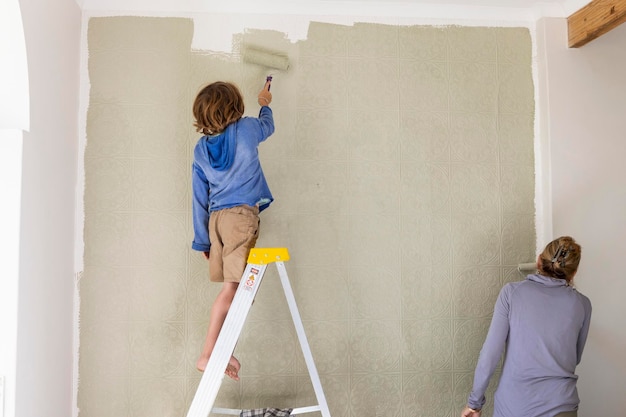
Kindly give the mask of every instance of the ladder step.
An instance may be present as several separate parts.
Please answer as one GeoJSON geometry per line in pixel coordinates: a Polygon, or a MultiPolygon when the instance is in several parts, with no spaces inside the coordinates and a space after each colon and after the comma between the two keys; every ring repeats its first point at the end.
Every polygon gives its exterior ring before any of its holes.
{"type": "MultiPolygon", "coordinates": [[[[316,412],[321,411],[321,408],[318,404],[317,406],[313,406],[294,408],[290,414],[291,415],[295,415],[316,412]]],[[[229,415],[240,415],[243,410],[241,409],[236,409],[222,408],[214,407],[211,412],[212,414],[229,415]]]]}
{"type": "Polygon", "coordinates": [[[287,248],[253,248],[250,252],[248,258],[247,263],[252,264],[266,264],[274,262],[287,262],[290,258],[287,248]]]}

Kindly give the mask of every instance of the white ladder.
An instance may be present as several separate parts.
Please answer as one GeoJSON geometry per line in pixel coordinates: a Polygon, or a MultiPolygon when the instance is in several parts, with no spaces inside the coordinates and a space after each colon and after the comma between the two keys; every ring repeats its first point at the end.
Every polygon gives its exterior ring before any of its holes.
{"type": "Polygon", "coordinates": [[[331,417],[321,384],[307,340],[291,286],[289,282],[284,262],[289,260],[289,254],[286,248],[253,248],[250,252],[245,270],[219,335],[186,417],[207,417],[210,413],[239,415],[242,410],[238,409],[213,408],[214,403],[223,379],[225,370],[236,345],[248,313],[261,283],[267,266],[270,262],[276,264],[304,357],[312,382],[318,404],[313,406],[294,408],[291,413],[292,415],[316,412],[321,412],[322,417],[331,417]]]}

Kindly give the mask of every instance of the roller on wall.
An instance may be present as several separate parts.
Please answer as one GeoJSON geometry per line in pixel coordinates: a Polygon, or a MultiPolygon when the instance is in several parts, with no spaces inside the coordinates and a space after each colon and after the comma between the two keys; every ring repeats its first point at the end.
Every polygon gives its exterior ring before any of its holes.
{"type": "Polygon", "coordinates": [[[276,70],[285,71],[289,69],[290,65],[289,58],[281,53],[251,46],[246,46],[243,52],[243,61],[247,63],[253,64],[276,70]]]}
{"type": "Polygon", "coordinates": [[[535,273],[537,270],[537,264],[536,262],[534,263],[523,263],[518,265],[518,270],[524,277],[529,274],[535,273]]]}

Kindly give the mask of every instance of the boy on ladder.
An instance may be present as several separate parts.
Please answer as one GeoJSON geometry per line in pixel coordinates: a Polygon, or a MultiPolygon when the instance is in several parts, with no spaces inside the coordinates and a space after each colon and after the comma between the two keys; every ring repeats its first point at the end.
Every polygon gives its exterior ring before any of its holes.
{"type": "MultiPolygon", "coordinates": [[[[192,178],[194,239],[192,249],[203,252],[204,257],[208,260],[210,281],[224,283],[211,309],[208,329],[203,348],[196,365],[198,370],[204,372],[246,266],[250,249],[254,247],[258,237],[259,213],[270,205],[273,199],[261,167],[257,147],[275,131],[272,110],[268,107],[272,99],[270,91],[271,77],[268,78],[258,97],[258,103],[261,107],[258,118],[243,117],[244,103],[242,95],[234,84],[225,82],[215,82],[204,87],[198,94],[193,104],[194,125],[203,135],[195,145],[192,178]]],[[[224,372],[232,379],[239,380],[240,362],[232,355],[224,372]]]]}

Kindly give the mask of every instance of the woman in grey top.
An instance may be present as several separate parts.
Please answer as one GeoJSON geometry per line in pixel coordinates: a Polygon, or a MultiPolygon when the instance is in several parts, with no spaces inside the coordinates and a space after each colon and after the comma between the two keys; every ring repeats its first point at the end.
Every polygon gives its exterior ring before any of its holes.
{"type": "Polygon", "coordinates": [[[579,401],[576,387],[577,377],[574,370],[580,361],[589,329],[591,314],[591,301],[572,286],[572,280],[577,271],[582,249],[571,237],[565,236],[557,239],[548,244],[537,260],[537,273],[528,275],[524,281],[509,283],[502,288],[496,303],[490,328],[480,354],[475,372],[472,392],[469,396],[467,405],[462,412],[461,417],[480,417],[485,400],[485,392],[502,354],[506,350],[501,376],[494,398],[494,417],[575,417],[579,401]]]}

